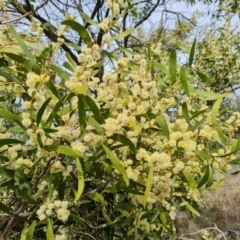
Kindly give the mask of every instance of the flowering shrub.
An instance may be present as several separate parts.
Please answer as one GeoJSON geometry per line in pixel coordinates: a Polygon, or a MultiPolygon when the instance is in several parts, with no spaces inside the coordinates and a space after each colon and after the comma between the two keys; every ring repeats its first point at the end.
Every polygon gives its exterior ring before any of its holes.
{"type": "MultiPolygon", "coordinates": [[[[112,18],[106,19],[97,26],[104,31],[102,46],[93,43],[86,29],[69,17],[61,24],[65,27],[58,31],[59,38],[57,43],[53,43],[48,46],[39,43],[34,49],[18,35],[13,26],[2,26],[2,36],[8,44],[1,44],[0,101],[0,189],[2,197],[0,203],[1,239],[32,239],[36,237],[51,239],[130,239],[158,239],[162,236],[176,237],[174,223],[178,211],[186,211],[193,215],[200,215],[197,209],[201,201],[200,188],[216,188],[222,184],[223,179],[213,179],[214,170],[224,174],[232,161],[236,161],[234,154],[239,148],[239,141],[234,138],[234,132],[240,124],[240,112],[226,113],[221,107],[222,101],[232,93],[213,92],[210,84],[206,92],[206,82],[194,63],[196,40],[189,48],[189,62],[181,67],[177,62],[176,51],[169,53],[151,48],[140,51],[132,51],[121,47],[125,55],[110,55],[104,47],[130,34],[134,29],[123,31],[113,36],[109,35],[109,30],[123,14],[119,9],[125,6],[122,1],[108,1],[107,6],[112,13],[112,18]],[[86,43],[78,56],[78,65],[68,54],[62,66],[56,65],[54,61],[63,42],[62,34],[71,29],[76,30],[86,43]],[[100,78],[96,75],[104,63],[102,58],[104,52],[113,64],[100,78]]],[[[39,25],[31,24],[37,27],[39,36],[43,33],[39,25]]]]}

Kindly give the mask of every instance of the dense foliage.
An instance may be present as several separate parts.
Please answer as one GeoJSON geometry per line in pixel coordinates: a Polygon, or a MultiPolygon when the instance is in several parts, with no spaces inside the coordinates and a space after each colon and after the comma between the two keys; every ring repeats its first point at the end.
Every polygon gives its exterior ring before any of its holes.
{"type": "Polygon", "coordinates": [[[230,28],[221,28],[214,32],[205,31],[206,38],[204,44],[193,39],[190,43],[174,34],[171,50],[160,42],[143,40],[144,45],[130,50],[121,40],[133,34],[134,28],[123,29],[119,23],[129,13],[134,19],[136,13],[130,1],[119,1],[108,1],[106,6],[109,16],[97,24],[86,13],[81,15],[87,24],[101,31],[102,37],[100,44],[95,42],[91,34],[68,13],[58,29],[52,30],[58,36],[55,42],[48,43],[42,34],[49,30],[31,17],[32,35],[20,35],[12,25],[1,25],[0,68],[0,191],[2,196],[0,203],[0,239],[17,239],[26,240],[42,238],[49,240],[82,239],[148,239],[177,239],[174,221],[178,211],[185,211],[194,216],[199,216],[198,207],[201,203],[201,188],[215,189],[221,186],[230,163],[238,163],[235,154],[240,148],[240,142],[234,135],[240,123],[240,113],[231,111],[224,105],[237,81],[239,64],[237,43],[238,35],[230,28]],[[81,47],[71,42],[67,42],[64,36],[71,32],[82,41],[81,47]],[[179,58],[184,55],[188,59],[180,64],[179,58]],[[216,171],[221,173],[220,179],[213,178],[216,171]],[[58,61],[59,56],[64,59],[62,64],[58,61]],[[64,57],[61,53],[62,49],[66,51],[64,57]],[[115,47],[118,51],[112,52],[115,47]]]}

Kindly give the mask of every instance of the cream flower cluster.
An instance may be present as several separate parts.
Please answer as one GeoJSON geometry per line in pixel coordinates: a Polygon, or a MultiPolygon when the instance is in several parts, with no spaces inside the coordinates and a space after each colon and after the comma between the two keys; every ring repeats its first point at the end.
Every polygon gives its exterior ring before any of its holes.
{"type": "Polygon", "coordinates": [[[37,211],[37,214],[40,221],[41,219],[41,221],[45,219],[49,216],[56,215],[58,219],[64,222],[65,222],[68,220],[70,213],[71,212],[67,209],[69,204],[68,201],[64,201],[56,200],[54,202],[50,202],[48,201],[42,205],[40,207],[37,211]]]}

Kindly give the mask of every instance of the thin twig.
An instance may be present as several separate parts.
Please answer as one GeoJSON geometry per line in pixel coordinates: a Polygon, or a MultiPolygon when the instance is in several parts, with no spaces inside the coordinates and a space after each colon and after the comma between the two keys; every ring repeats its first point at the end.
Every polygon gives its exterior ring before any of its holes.
{"type": "MultiPolygon", "coordinates": [[[[21,16],[17,18],[10,20],[2,22],[0,22],[0,24],[5,24],[17,21],[23,18],[32,14],[32,11],[31,11],[29,12],[28,12],[21,16]]],[[[35,8],[37,9],[33,10],[36,12],[37,11],[45,5],[48,1],[49,0],[45,0],[42,4],[35,8]]]]}

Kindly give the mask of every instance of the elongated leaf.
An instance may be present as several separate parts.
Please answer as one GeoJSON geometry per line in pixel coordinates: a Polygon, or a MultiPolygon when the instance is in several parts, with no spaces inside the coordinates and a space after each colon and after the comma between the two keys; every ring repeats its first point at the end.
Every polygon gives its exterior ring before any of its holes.
{"type": "Polygon", "coordinates": [[[189,66],[190,68],[193,62],[195,51],[196,42],[196,38],[195,38],[191,48],[189,59],[189,66]]]}
{"type": "Polygon", "coordinates": [[[203,119],[190,129],[192,130],[193,131],[200,128],[204,123],[206,121],[207,117],[206,115],[204,118],[203,116],[203,119]]]}
{"type": "Polygon", "coordinates": [[[47,106],[51,100],[51,97],[47,99],[40,108],[37,113],[36,121],[37,127],[41,121],[43,114],[47,106]]]}
{"type": "Polygon", "coordinates": [[[84,179],[83,172],[80,160],[77,157],[76,159],[76,165],[78,180],[78,188],[75,198],[75,202],[80,198],[84,189],[84,179]]]}
{"type": "Polygon", "coordinates": [[[44,148],[49,151],[56,151],[57,153],[61,153],[72,157],[83,158],[84,158],[83,154],[67,146],[61,145],[45,145],[44,148]]]}
{"type": "Polygon", "coordinates": [[[200,77],[202,81],[210,84],[213,82],[209,77],[202,73],[198,71],[197,72],[198,76],[200,77]]]}
{"type": "Polygon", "coordinates": [[[70,63],[68,62],[64,62],[63,64],[63,68],[64,67],[69,70],[69,71],[74,72],[74,70],[70,63]]]}
{"type": "Polygon", "coordinates": [[[78,106],[79,122],[81,130],[82,133],[86,132],[85,131],[86,123],[86,111],[83,99],[84,99],[84,96],[80,95],[78,95],[78,106]]]}
{"type": "Polygon", "coordinates": [[[211,117],[212,123],[215,123],[216,121],[217,116],[219,111],[219,109],[222,103],[223,99],[224,98],[219,98],[214,104],[212,108],[212,112],[211,117]]]}
{"type": "Polygon", "coordinates": [[[22,231],[21,238],[20,240],[32,240],[34,235],[34,231],[37,224],[37,222],[35,219],[27,229],[27,227],[22,231]]]}
{"type": "Polygon", "coordinates": [[[0,210],[8,214],[11,214],[11,210],[4,204],[1,202],[0,203],[0,210]]]}
{"type": "Polygon", "coordinates": [[[14,144],[23,144],[25,143],[21,141],[16,139],[0,139],[0,147],[1,147],[5,145],[14,144]]]}
{"type": "Polygon", "coordinates": [[[137,152],[137,150],[135,146],[130,139],[129,139],[125,136],[121,134],[113,134],[110,138],[119,142],[120,142],[126,146],[130,146],[129,147],[132,151],[133,152],[136,154],[137,152]]]}
{"type": "Polygon", "coordinates": [[[188,110],[188,107],[186,102],[184,102],[182,106],[182,113],[187,123],[190,125],[190,118],[188,110]]]}
{"type": "Polygon", "coordinates": [[[195,93],[200,96],[198,97],[205,100],[217,100],[217,99],[226,97],[231,95],[233,93],[227,93],[221,94],[212,92],[208,92],[199,90],[195,93]]]}
{"type": "Polygon", "coordinates": [[[182,173],[184,174],[184,176],[186,179],[189,185],[192,190],[196,190],[197,188],[197,184],[196,184],[194,179],[188,174],[186,172],[182,173]]]}
{"type": "Polygon", "coordinates": [[[50,67],[50,69],[54,71],[62,80],[67,81],[69,79],[69,75],[65,72],[58,66],[54,64],[53,63],[50,67]]]}
{"type": "Polygon", "coordinates": [[[36,201],[25,192],[26,191],[20,190],[18,188],[17,193],[19,194],[23,201],[27,202],[27,203],[36,205],[39,203],[36,201]]]}
{"type": "Polygon", "coordinates": [[[77,51],[80,51],[81,49],[82,48],[78,45],[74,43],[65,42],[66,45],[72,48],[77,51]]]}
{"type": "Polygon", "coordinates": [[[81,15],[82,18],[88,23],[98,28],[100,28],[98,24],[96,23],[94,23],[96,22],[92,20],[86,13],[82,12],[81,15]]]}
{"type": "Polygon", "coordinates": [[[112,39],[113,40],[115,40],[123,38],[131,34],[135,29],[133,28],[129,28],[129,29],[125,31],[120,33],[120,34],[115,35],[112,39]]]}
{"type": "Polygon", "coordinates": [[[85,96],[85,99],[90,109],[93,113],[96,118],[101,122],[99,123],[105,123],[105,121],[100,112],[96,104],[89,96],[85,96]]]}
{"type": "MultiPolygon", "coordinates": [[[[133,56],[135,53],[132,51],[124,47],[119,44],[118,45],[118,46],[123,52],[126,56],[133,56]]],[[[118,60],[110,53],[108,54],[111,54],[111,57],[116,60],[118,60]]]]}
{"type": "Polygon", "coordinates": [[[13,170],[8,169],[3,167],[1,167],[0,170],[0,176],[5,177],[12,178],[13,179],[15,175],[15,171],[13,170]]]}
{"type": "Polygon", "coordinates": [[[125,99],[125,102],[123,104],[124,106],[129,104],[130,101],[129,94],[128,90],[124,88],[122,88],[121,91],[121,93],[125,99]]]}
{"type": "Polygon", "coordinates": [[[187,79],[186,76],[185,69],[182,67],[180,71],[180,78],[182,85],[183,89],[187,96],[190,96],[189,92],[187,79]]]}
{"type": "Polygon", "coordinates": [[[103,203],[104,203],[104,197],[100,194],[97,192],[94,193],[89,195],[88,197],[96,202],[103,203]]]}
{"type": "Polygon", "coordinates": [[[160,126],[164,134],[168,139],[169,140],[170,138],[169,129],[166,121],[164,117],[165,116],[160,115],[162,116],[157,116],[156,119],[157,124],[160,126]]]}
{"type": "Polygon", "coordinates": [[[153,176],[153,164],[151,164],[150,169],[148,175],[148,177],[145,191],[143,201],[143,205],[145,209],[147,202],[151,189],[153,176]]]}
{"type": "Polygon", "coordinates": [[[217,130],[218,134],[219,141],[222,145],[226,146],[227,144],[227,137],[220,128],[215,129],[217,130]]]}
{"type": "Polygon", "coordinates": [[[84,158],[83,154],[67,146],[61,145],[56,146],[54,145],[45,145],[44,148],[49,151],[56,151],[57,153],[61,153],[66,155],[69,156],[73,157],[84,158]]]}
{"type": "Polygon", "coordinates": [[[170,76],[171,76],[170,78],[173,85],[176,81],[177,67],[177,58],[175,50],[174,49],[171,53],[170,58],[170,70],[169,68],[170,76]]]}
{"type": "Polygon", "coordinates": [[[35,65],[36,65],[36,60],[32,55],[30,51],[28,49],[26,45],[17,33],[13,26],[11,25],[8,26],[10,32],[16,40],[21,48],[22,48],[23,51],[31,62],[32,63],[35,65]]]}
{"type": "Polygon", "coordinates": [[[231,164],[238,165],[240,165],[240,158],[238,158],[233,160],[229,163],[231,164]]]}
{"type": "Polygon", "coordinates": [[[95,119],[90,116],[87,116],[87,121],[98,133],[102,133],[103,132],[103,128],[101,126],[95,119]]]}
{"type": "Polygon", "coordinates": [[[194,153],[202,159],[205,159],[210,160],[212,157],[210,154],[205,151],[195,150],[194,153]]]}
{"type": "Polygon", "coordinates": [[[75,70],[77,65],[76,64],[74,60],[73,60],[71,56],[67,51],[65,55],[65,56],[68,60],[71,65],[73,70],[75,70]]]}
{"type": "Polygon", "coordinates": [[[207,188],[211,186],[212,186],[214,180],[213,175],[213,170],[211,165],[209,165],[209,176],[207,184],[205,185],[206,187],[207,188]]]}
{"type": "Polygon", "coordinates": [[[205,172],[203,177],[199,183],[198,184],[198,188],[200,188],[205,184],[208,182],[209,176],[209,166],[205,168],[205,172]]]}
{"type": "Polygon", "coordinates": [[[102,144],[102,146],[103,148],[106,153],[106,154],[115,168],[117,169],[120,174],[122,174],[123,178],[126,183],[127,187],[129,184],[129,179],[125,170],[123,166],[120,161],[109,148],[102,144]]]}
{"type": "Polygon", "coordinates": [[[159,202],[158,204],[159,212],[159,216],[161,223],[165,229],[168,229],[167,222],[167,218],[165,213],[164,210],[160,204],[159,202]]]}
{"type": "Polygon", "coordinates": [[[85,27],[78,23],[78,22],[71,20],[66,20],[62,22],[62,25],[66,25],[70,27],[74,30],[78,32],[79,35],[87,45],[90,48],[92,46],[92,42],[88,32],[85,27]]]}
{"type": "Polygon", "coordinates": [[[200,217],[200,214],[188,203],[187,202],[186,206],[193,214],[200,217]]]}
{"type": "Polygon", "coordinates": [[[22,119],[20,117],[12,113],[1,108],[0,109],[0,117],[2,118],[15,120],[19,121],[22,119]]]}
{"type": "Polygon", "coordinates": [[[46,238],[48,240],[54,240],[54,236],[53,225],[51,218],[49,218],[47,219],[47,223],[46,238]]]}

